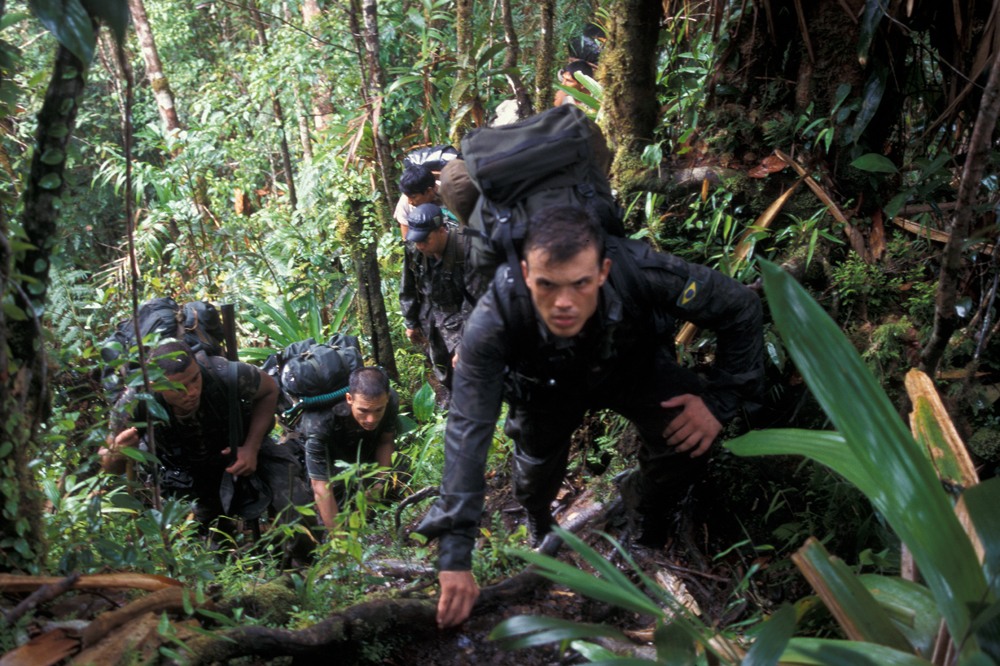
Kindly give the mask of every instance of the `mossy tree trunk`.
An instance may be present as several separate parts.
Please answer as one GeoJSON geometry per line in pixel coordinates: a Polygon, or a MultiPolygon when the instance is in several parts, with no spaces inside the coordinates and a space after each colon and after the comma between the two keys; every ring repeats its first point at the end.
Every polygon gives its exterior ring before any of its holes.
{"type": "Polygon", "coordinates": [[[146,12],[143,0],[129,0],[128,2],[146,69],[146,76],[152,88],[162,122],[168,134],[180,129],[180,125],[168,79],[165,75],[146,12]]]}
{"type": "Polygon", "coordinates": [[[540,38],[536,47],[535,62],[536,69],[535,80],[535,95],[534,104],[536,111],[540,112],[552,106],[554,97],[552,81],[552,73],[555,47],[554,38],[554,30],[555,0],[541,0],[538,4],[540,16],[540,38]]]}
{"type": "Polygon", "coordinates": [[[0,284],[6,305],[0,313],[0,405],[3,427],[0,444],[0,571],[25,569],[44,559],[45,548],[41,516],[42,497],[28,465],[39,449],[40,426],[48,415],[50,404],[42,325],[49,282],[49,269],[57,237],[57,221],[63,187],[67,146],[74,127],[80,98],[85,84],[83,63],[65,47],[60,45],[51,79],[38,118],[37,137],[21,217],[25,240],[32,248],[17,252],[12,250],[6,223],[0,230],[0,284]]]}
{"type": "Polygon", "coordinates": [[[657,46],[662,16],[662,0],[614,0],[611,7],[612,18],[607,43],[601,57],[600,79],[604,86],[605,133],[614,146],[614,157],[612,167],[612,181],[624,198],[634,189],[631,183],[642,170],[640,158],[645,147],[651,142],[657,121],[656,70],[657,46]]]}
{"type": "Polygon", "coordinates": [[[385,302],[383,298],[377,253],[377,243],[375,239],[379,225],[372,217],[370,205],[363,201],[351,200],[345,213],[345,219],[338,226],[346,231],[343,238],[348,248],[357,278],[357,303],[363,331],[368,338],[375,363],[382,366],[393,378],[398,377],[385,302]]]}

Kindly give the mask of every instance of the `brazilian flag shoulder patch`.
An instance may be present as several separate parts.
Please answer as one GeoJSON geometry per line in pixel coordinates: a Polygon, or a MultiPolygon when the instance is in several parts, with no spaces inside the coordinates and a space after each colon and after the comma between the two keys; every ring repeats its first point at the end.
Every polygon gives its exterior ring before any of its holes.
{"type": "Polygon", "coordinates": [[[677,300],[677,305],[681,307],[687,307],[698,298],[699,295],[704,286],[702,282],[694,278],[689,278],[683,290],[677,300]]]}

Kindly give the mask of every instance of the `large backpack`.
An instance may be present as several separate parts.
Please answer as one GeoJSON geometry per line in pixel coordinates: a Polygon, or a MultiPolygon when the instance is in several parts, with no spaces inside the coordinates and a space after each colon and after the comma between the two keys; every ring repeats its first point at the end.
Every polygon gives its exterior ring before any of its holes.
{"type": "Polygon", "coordinates": [[[438,145],[417,149],[408,153],[404,158],[403,163],[404,169],[411,166],[420,165],[425,165],[433,172],[440,172],[448,162],[460,156],[457,149],[450,145],[438,145]]]}
{"type": "Polygon", "coordinates": [[[318,343],[312,338],[293,343],[280,352],[269,357],[263,366],[263,370],[274,377],[278,383],[282,394],[279,404],[282,420],[289,424],[293,423],[302,411],[326,408],[340,401],[347,393],[348,381],[352,371],[363,366],[363,357],[357,337],[337,332],[325,343],[318,343]]]}
{"type": "Polygon", "coordinates": [[[471,180],[481,194],[468,220],[466,233],[472,236],[472,264],[479,270],[492,276],[497,266],[506,261],[515,264],[520,255],[528,220],[538,210],[551,205],[577,205],[589,210],[610,235],[624,236],[621,212],[615,201],[605,172],[609,155],[600,128],[574,105],[562,105],[511,125],[473,130],[462,141],[462,154],[471,180]]]}
{"type": "MultiPolygon", "coordinates": [[[[223,356],[224,335],[220,313],[213,304],[205,301],[195,301],[180,305],[171,297],[160,297],[146,301],[140,305],[137,316],[139,334],[144,343],[155,346],[162,338],[175,338],[184,341],[195,352],[202,351],[211,356],[223,356]]],[[[133,320],[128,319],[117,324],[115,332],[101,344],[101,356],[105,366],[102,375],[102,382],[109,399],[114,403],[124,388],[124,377],[128,371],[138,367],[138,358],[133,356],[133,350],[137,345],[133,320]]]]}

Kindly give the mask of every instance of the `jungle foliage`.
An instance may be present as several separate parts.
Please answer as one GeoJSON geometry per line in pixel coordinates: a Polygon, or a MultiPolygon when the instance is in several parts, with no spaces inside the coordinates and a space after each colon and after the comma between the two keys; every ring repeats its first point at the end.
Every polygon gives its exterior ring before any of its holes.
{"type": "MultiPolygon", "coordinates": [[[[420,0],[376,5],[384,91],[371,93],[361,3],[268,0],[200,2],[146,0],[145,9],[177,110],[179,128],[164,127],[124,0],[0,0],[0,357],[4,430],[0,440],[0,570],[60,574],[126,570],[169,575],[200,591],[217,582],[234,595],[253,580],[279,575],[281,530],[257,546],[232,544],[240,556],[224,562],[205,550],[183,508],[172,502],[152,511],[140,490],[96,472],[96,451],[106,434],[108,406],[100,384],[100,342],[147,297],[235,303],[243,358],[256,361],[298,337],[324,338],[338,329],[365,333],[364,347],[374,358],[377,332],[357,295],[361,257],[375,257],[382,290],[365,298],[385,303],[392,356],[411,428],[401,443],[412,464],[412,491],[439,481],[444,416],[425,381],[421,353],[406,342],[396,299],[403,249],[381,181],[394,177],[405,153],[488,121],[505,98],[527,98],[521,82],[555,80],[555,72],[535,71],[544,59],[540,2],[475,3],[459,30],[452,0],[420,0]],[[510,60],[509,17],[521,57],[510,60]]],[[[1000,470],[1000,348],[997,341],[999,152],[995,143],[1000,18],[993,3],[760,0],[744,2],[652,2],[662,14],[655,52],[633,53],[617,43],[583,93],[571,93],[598,118],[613,145],[629,123],[627,149],[616,156],[616,180],[631,232],[666,251],[718,268],[751,285],[759,278],[761,257],[781,266],[816,302],[785,286],[777,304],[778,269],[764,271],[775,324],[767,329],[768,390],[741,428],[838,428],[877,398],[882,422],[907,411],[903,375],[918,365],[934,376],[960,436],[969,441],[983,478],[1000,470]],[[848,367],[829,357],[812,370],[784,328],[778,312],[807,302],[840,329],[859,360],[848,367]],[[600,110],[636,91],[612,77],[623,59],[654,71],[655,90],[638,91],[653,113],[636,120],[600,110]],[[843,376],[834,405],[817,388],[833,374],[843,376]]],[[[746,518],[749,557],[769,547],[786,566],[793,551],[813,535],[865,575],[896,572],[899,550],[884,521],[912,548],[921,539],[898,524],[896,486],[873,489],[839,468],[866,496],[822,468],[782,462],[786,476],[734,476],[732,498],[754,498],[772,509],[746,518]],[[843,524],[844,491],[854,512],[843,524]]],[[[231,614],[215,621],[302,628],[362,598],[382,583],[364,564],[387,553],[418,563],[433,555],[426,547],[372,536],[395,533],[392,512],[361,492],[338,540],[320,546],[315,564],[292,575],[291,601],[276,614],[231,614]]],[[[964,663],[983,664],[996,607],[995,534],[990,533],[985,564],[959,576],[934,553],[915,554],[929,584],[917,595],[936,620],[943,616],[964,663]]],[[[588,21],[612,37],[647,4],[622,0],[558,1],[555,5],[555,71],[588,21]]],[[[524,534],[493,517],[475,563],[481,580],[500,577],[517,567],[506,547],[523,543],[524,534]]],[[[809,455],[850,433],[784,433],[773,442],[756,433],[732,448],[809,455]]],[[[789,611],[780,611],[756,632],[807,656],[842,649],[791,637],[789,611]]],[[[664,663],[681,663],[705,628],[663,635],[664,663]]],[[[711,360],[713,340],[687,329],[680,355],[693,366],[711,360]]],[[[490,465],[502,470],[510,445],[499,433],[490,465]]],[[[590,633],[553,624],[549,638],[568,641],[590,633]]],[[[752,625],[776,609],[762,602],[740,618],[752,625]]],[[[943,495],[927,500],[951,535],[943,495]]],[[[728,474],[744,469],[726,452],[719,468],[728,474]]],[[[0,651],[17,641],[16,628],[0,633],[0,651]]],[[[902,643],[887,629],[898,653],[930,644],[902,643]]],[[[753,568],[744,589],[751,590],[765,574],[753,568]]],[[[968,497],[979,506],[994,483],[968,497]]],[[[837,570],[845,590],[858,591],[849,576],[837,570]]],[[[160,653],[169,658],[183,650],[176,641],[160,653]]]]}

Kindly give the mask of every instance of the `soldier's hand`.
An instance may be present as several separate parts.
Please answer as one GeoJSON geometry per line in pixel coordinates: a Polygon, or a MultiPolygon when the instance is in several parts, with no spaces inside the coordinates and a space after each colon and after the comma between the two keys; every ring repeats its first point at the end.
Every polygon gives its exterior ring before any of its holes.
{"type": "Polygon", "coordinates": [[[128,447],[137,447],[139,442],[138,428],[132,427],[123,431],[114,437],[114,439],[109,448],[112,452],[117,453],[123,448],[128,447]]]}
{"type": "Polygon", "coordinates": [[[678,452],[689,452],[691,457],[697,457],[706,453],[722,430],[722,426],[707,407],[700,396],[685,394],[660,403],[664,409],[679,408],[683,411],[664,428],[663,435],[668,445],[675,446],[678,452]]]}
{"type": "Polygon", "coordinates": [[[410,342],[414,344],[421,345],[425,343],[426,341],[422,333],[419,329],[415,329],[407,328],[405,332],[407,337],[410,342]]]}
{"type": "Polygon", "coordinates": [[[441,592],[437,610],[437,625],[442,629],[458,625],[468,618],[479,594],[479,588],[471,571],[440,571],[439,576],[439,581],[441,592]]]}
{"type": "MultiPolygon", "coordinates": [[[[238,476],[249,476],[255,472],[257,465],[257,455],[256,451],[251,450],[249,446],[242,446],[237,448],[236,459],[225,471],[238,476]]],[[[229,446],[220,453],[224,456],[228,456],[231,452],[229,446]]]]}

